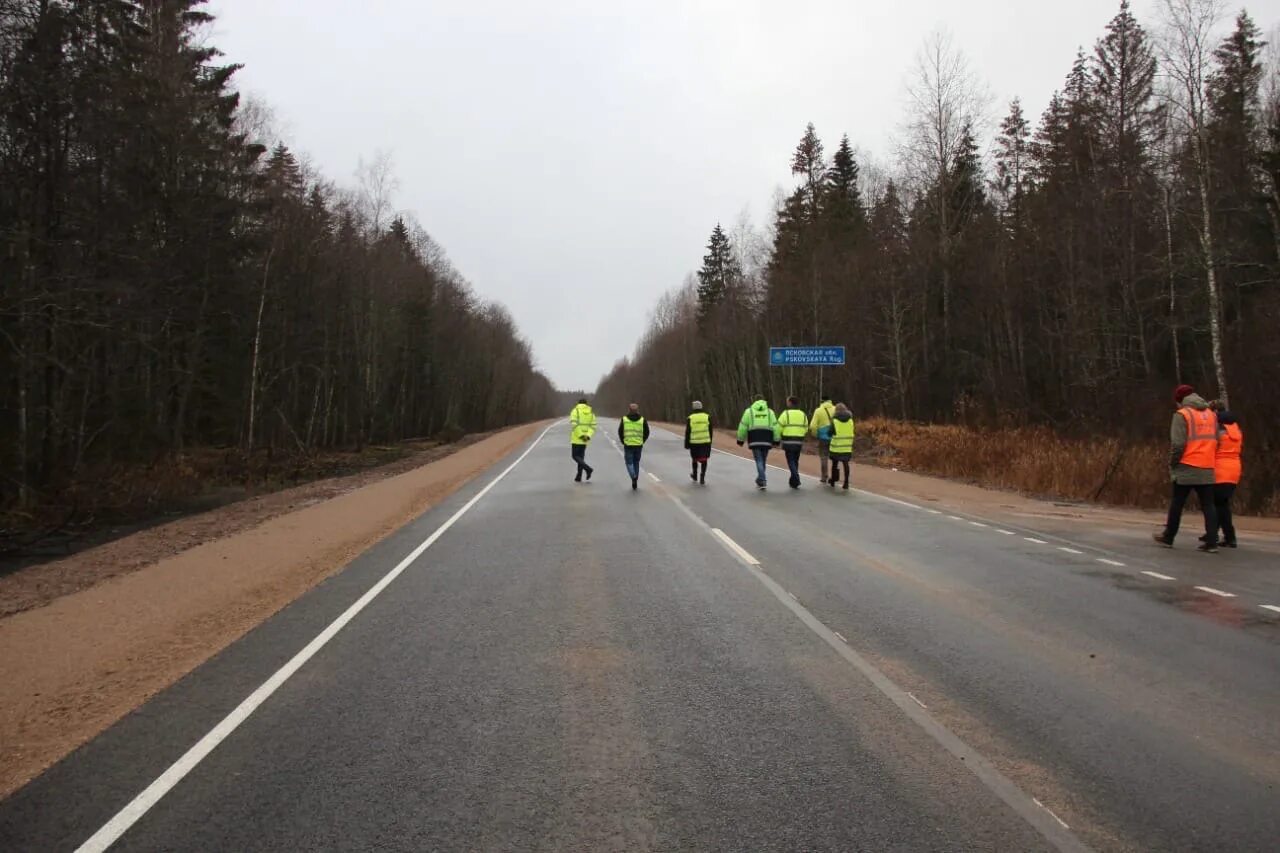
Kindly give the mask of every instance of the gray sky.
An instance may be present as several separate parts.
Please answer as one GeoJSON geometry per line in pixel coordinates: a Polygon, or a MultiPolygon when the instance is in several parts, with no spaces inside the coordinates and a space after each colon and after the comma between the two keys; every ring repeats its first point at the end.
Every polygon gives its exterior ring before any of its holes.
{"type": "MultiPolygon", "coordinates": [[[[217,19],[211,41],[246,68],[237,77],[241,89],[268,102],[276,111],[292,148],[309,156],[327,177],[348,184],[360,158],[390,150],[401,185],[394,206],[415,213],[481,295],[507,304],[549,378],[562,388],[592,388],[614,361],[633,350],[655,299],[699,265],[708,234],[718,220],[732,226],[745,207],[757,225],[768,224],[775,188],[790,185],[789,157],[807,122],[814,122],[830,153],[844,131],[856,145],[888,164],[902,117],[902,89],[916,50],[930,31],[947,29],[991,91],[997,119],[1013,96],[1021,96],[1029,117],[1037,118],[1069,70],[1078,46],[1091,47],[1119,6],[1119,0],[820,0],[750,0],[493,2],[472,0],[211,0],[217,19]]],[[[1280,18],[1280,0],[1258,0],[1247,7],[1265,32],[1280,18]]],[[[1134,0],[1135,15],[1154,29],[1154,0],[1134,0]]]]}

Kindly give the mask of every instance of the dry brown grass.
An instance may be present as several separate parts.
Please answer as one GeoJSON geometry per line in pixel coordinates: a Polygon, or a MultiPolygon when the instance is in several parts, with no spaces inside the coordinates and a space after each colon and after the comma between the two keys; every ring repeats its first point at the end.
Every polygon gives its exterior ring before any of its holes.
{"type": "MultiPolygon", "coordinates": [[[[1065,439],[1044,426],[982,430],[959,426],[916,424],[877,418],[858,421],[858,452],[864,459],[916,472],[964,480],[983,486],[1013,490],[1040,497],[1095,501],[1116,505],[1150,508],[1165,507],[1168,497],[1168,450],[1163,443],[1126,444],[1115,438],[1065,439]]],[[[1280,515],[1280,500],[1274,499],[1264,509],[1264,515],[1280,515]]],[[[1248,505],[1247,480],[1242,486],[1238,506],[1248,505]]]]}

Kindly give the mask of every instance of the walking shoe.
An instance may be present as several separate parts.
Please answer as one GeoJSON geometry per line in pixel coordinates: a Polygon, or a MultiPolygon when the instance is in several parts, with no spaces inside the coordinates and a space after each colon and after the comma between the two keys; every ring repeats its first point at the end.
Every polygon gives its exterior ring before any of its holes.
{"type": "Polygon", "coordinates": [[[1220,544],[1230,549],[1236,549],[1238,546],[1236,540],[1229,540],[1231,541],[1226,541],[1220,544]]]}
{"type": "Polygon", "coordinates": [[[705,477],[704,477],[699,480],[700,485],[705,486],[706,482],[705,477]]]}
{"type": "Polygon", "coordinates": [[[631,481],[633,491],[638,489],[638,478],[633,477],[631,481]]]}
{"type": "Polygon", "coordinates": [[[1218,546],[1214,543],[1206,542],[1197,547],[1198,551],[1206,553],[1218,553],[1218,546]]]}
{"type": "Polygon", "coordinates": [[[758,489],[760,491],[766,491],[767,487],[766,483],[757,483],[758,489]]]}
{"type": "Polygon", "coordinates": [[[589,468],[586,472],[586,481],[590,481],[593,474],[594,469],[589,468]]]}
{"type": "Polygon", "coordinates": [[[1157,544],[1167,548],[1173,548],[1173,540],[1170,539],[1162,532],[1152,534],[1153,541],[1157,544]]]}
{"type": "Polygon", "coordinates": [[[690,477],[692,481],[697,482],[698,477],[696,471],[691,473],[690,477]]]}
{"type": "Polygon", "coordinates": [[[582,482],[582,475],[580,474],[576,476],[575,475],[574,481],[579,483],[582,482]]]}
{"type": "Polygon", "coordinates": [[[851,485],[847,482],[846,481],[843,485],[843,490],[849,490],[850,486],[851,485]]]}

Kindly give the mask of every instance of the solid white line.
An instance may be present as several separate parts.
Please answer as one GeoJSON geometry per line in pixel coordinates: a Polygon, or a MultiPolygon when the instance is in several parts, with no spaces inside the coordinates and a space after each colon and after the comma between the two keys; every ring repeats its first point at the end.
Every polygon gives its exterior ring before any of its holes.
{"type": "Polygon", "coordinates": [[[1035,544],[1044,545],[1049,544],[1045,541],[1031,537],[1026,537],[1022,537],[1027,541],[1035,544]]]}
{"type": "Polygon", "coordinates": [[[795,594],[788,591],[788,594],[793,600],[798,602],[799,600],[797,596],[795,596],[795,594]]]}
{"type": "Polygon", "coordinates": [[[77,849],[77,853],[99,853],[106,850],[170,791],[277,690],[318,652],[388,586],[532,452],[553,426],[549,426],[516,460],[457,511],[300,651],[244,700],[193,746],[77,849]]]}
{"type": "Polygon", "coordinates": [[[1236,597],[1235,594],[1209,587],[1203,586],[1196,586],[1195,589],[1221,597],[1228,598],[1236,597]]]}
{"type": "Polygon", "coordinates": [[[958,516],[952,515],[947,515],[947,518],[951,520],[958,521],[963,521],[964,519],[958,516]]]}
{"type": "Polygon", "coordinates": [[[1097,558],[1098,562],[1109,565],[1119,567],[1125,567],[1126,563],[1105,558],[1097,558]]]}
{"type": "Polygon", "coordinates": [[[1176,581],[1175,577],[1166,575],[1161,573],[1147,570],[1143,570],[1141,574],[1165,581],[1176,581]]]}
{"type": "Polygon", "coordinates": [[[1273,605],[1267,604],[1263,604],[1259,607],[1275,612],[1280,613],[1280,606],[1273,605]]]}
{"type": "Polygon", "coordinates": [[[711,532],[717,537],[738,556],[741,560],[750,565],[756,566],[760,565],[759,561],[721,530],[717,528],[711,528],[711,532]]]}
{"type": "Polygon", "coordinates": [[[997,528],[995,532],[1005,535],[1016,535],[1015,531],[1006,530],[997,528]]]}
{"type": "Polygon", "coordinates": [[[906,694],[908,696],[918,704],[922,709],[927,709],[927,705],[920,700],[912,693],[908,691],[906,694]]]}
{"type": "Polygon", "coordinates": [[[661,480],[655,475],[651,472],[646,472],[651,479],[656,482],[661,482],[661,480]]]}
{"type": "Polygon", "coordinates": [[[847,644],[848,642],[846,638],[842,634],[838,632],[833,632],[835,637],[836,637],[842,642],[847,644]]]}
{"type": "Polygon", "coordinates": [[[939,515],[943,514],[942,511],[934,509],[926,509],[927,512],[931,514],[935,514],[939,515]]]}
{"type": "Polygon", "coordinates": [[[1058,550],[1076,555],[1080,555],[1085,552],[1072,548],[1063,546],[1058,546],[1058,550]]]}
{"type": "Polygon", "coordinates": [[[969,524],[978,527],[985,528],[990,526],[982,522],[974,521],[969,521],[969,524]]]}

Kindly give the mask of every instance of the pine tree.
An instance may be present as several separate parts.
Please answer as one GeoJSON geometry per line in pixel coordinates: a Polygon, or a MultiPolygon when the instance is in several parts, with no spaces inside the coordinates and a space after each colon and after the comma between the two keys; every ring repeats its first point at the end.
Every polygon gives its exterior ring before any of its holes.
{"type": "Polygon", "coordinates": [[[832,160],[832,164],[826,174],[825,202],[827,216],[832,225],[832,237],[837,240],[847,239],[857,234],[865,226],[866,214],[859,186],[859,168],[848,135],[844,134],[832,160]]]}
{"type": "Polygon", "coordinates": [[[820,212],[821,192],[826,175],[827,168],[824,156],[824,147],[817,135],[813,123],[809,123],[794,152],[791,164],[792,174],[800,177],[807,218],[810,223],[816,222],[820,212]]]}
{"type": "Polygon", "coordinates": [[[717,223],[710,236],[702,266],[697,275],[699,283],[697,289],[699,322],[705,323],[741,277],[740,269],[727,236],[721,225],[717,223]]]}
{"type": "Polygon", "coordinates": [[[1023,112],[1021,101],[1016,98],[1010,103],[1009,114],[1002,120],[996,142],[994,189],[1000,197],[1002,211],[1005,215],[1007,227],[1016,235],[1021,232],[1024,201],[1028,189],[1030,128],[1023,112]]]}

